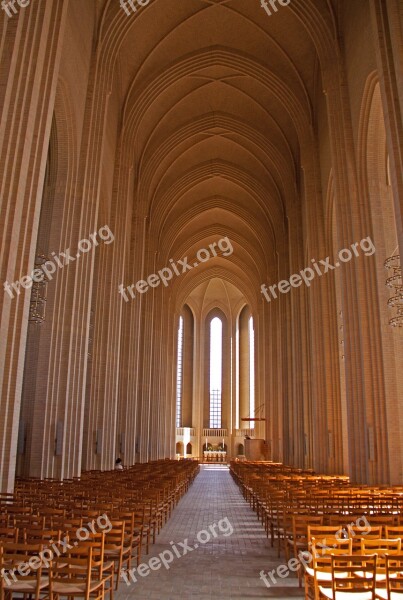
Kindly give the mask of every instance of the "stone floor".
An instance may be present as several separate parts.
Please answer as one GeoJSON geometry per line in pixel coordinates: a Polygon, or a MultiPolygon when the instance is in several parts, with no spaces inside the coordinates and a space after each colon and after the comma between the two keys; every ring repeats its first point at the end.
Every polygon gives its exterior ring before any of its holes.
{"type": "Polygon", "coordinates": [[[147,555],[141,561],[149,566],[139,567],[142,577],[137,571],[133,573],[135,581],[127,577],[128,583],[122,581],[114,600],[148,599],[179,600],[211,600],[281,598],[303,597],[302,589],[298,588],[297,580],[294,573],[283,579],[276,577],[277,583],[268,588],[260,577],[260,570],[269,571],[286,562],[282,558],[278,559],[254,513],[245,502],[225,465],[202,465],[201,471],[187,494],[183,497],[147,555]],[[168,569],[161,563],[165,560],[168,569]]]}

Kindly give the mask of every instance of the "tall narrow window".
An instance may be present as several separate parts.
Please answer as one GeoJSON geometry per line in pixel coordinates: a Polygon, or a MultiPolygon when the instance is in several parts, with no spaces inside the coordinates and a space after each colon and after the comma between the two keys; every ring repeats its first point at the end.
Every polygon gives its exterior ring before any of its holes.
{"type": "Polygon", "coordinates": [[[182,392],[183,370],[183,320],[182,315],[179,319],[178,335],[177,358],[177,374],[176,397],[176,427],[182,427],[182,392]]]}
{"type": "Polygon", "coordinates": [[[212,319],[210,326],[210,428],[221,428],[222,418],[222,404],[221,400],[222,392],[222,321],[217,317],[212,319]]]}
{"type": "MultiPolygon", "coordinates": [[[[254,332],[253,317],[250,317],[249,322],[249,372],[250,406],[250,415],[254,415],[255,411],[255,367],[254,332]]],[[[250,428],[254,428],[254,421],[250,421],[250,428]]]]}

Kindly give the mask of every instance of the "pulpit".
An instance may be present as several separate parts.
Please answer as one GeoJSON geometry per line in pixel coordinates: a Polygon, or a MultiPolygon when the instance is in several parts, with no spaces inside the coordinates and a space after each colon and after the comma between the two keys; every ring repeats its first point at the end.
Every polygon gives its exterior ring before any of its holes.
{"type": "Polygon", "coordinates": [[[261,461],[265,460],[265,439],[251,439],[245,438],[245,455],[247,460],[256,461],[261,461]]]}

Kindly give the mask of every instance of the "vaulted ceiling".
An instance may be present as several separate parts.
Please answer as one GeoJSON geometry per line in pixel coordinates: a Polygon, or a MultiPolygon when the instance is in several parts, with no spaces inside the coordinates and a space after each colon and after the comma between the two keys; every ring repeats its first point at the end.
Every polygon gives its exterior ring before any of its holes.
{"type": "Polygon", "coordinates": [[[336,19],[330,0],[292,0],[287,7],[277,3],[278,11],[269,16],[258,0],[153,0],[142,8],[133,0],[139,10],[127,16],[116,0],[111,0],[104,7],[99,45],[105,61],[114,71],[114,80],[120,91],[122,136],[130,154],[135,180],[136,200],[149,218],[150,230],[165,258],[194,253],[222,235],[230,237],[236,251],[228,260],[218,257],[188,276],[192,281],[187,293],[212,277],[226,278],[239,288],[251,304],[257,300],[259,287],[288,244],[287,220],[290,209],[299,201],[302,156],[310,151],[315,128],[315,105],[322,90],[320,67],[331,59],[336,19]]]}

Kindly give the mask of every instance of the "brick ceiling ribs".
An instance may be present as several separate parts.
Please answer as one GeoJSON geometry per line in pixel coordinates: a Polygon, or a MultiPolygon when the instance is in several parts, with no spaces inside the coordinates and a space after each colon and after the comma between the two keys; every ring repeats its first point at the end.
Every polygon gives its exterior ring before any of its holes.
{"type": "MultiPolygon", "coordinates": [[[[134,200],[149,220],[150,232],[157,241],[162,263],[173,256],[185,256],[226,234],[234,244],[237,250],[229,259],[217,258],[213,269],[199,268],[186,279],[186,295],[211,277],[222,277],[246,293],[247,302],[256,304],[261,281],[267,281],[289,245],[287,223],[289,212],[300,200],[299,188],[304,159],[313,151],[315,136],[315,107],[318,91],[323,92],[320,71],[337,58],[336,17],[331,1],[293,0],[269,17],[257,0],[155,0],[128,16],[116,0],[105,2],[98,38],[98,67],[104,75],[106,86],[119,86],[121,101],[121,184],[129,172],[134,178],[134,200]],[[242,273],[247,275],[247,284],[242,284],[242,273]]],[[[187,301],[181,289],[180,302],[187,301]]]]}

